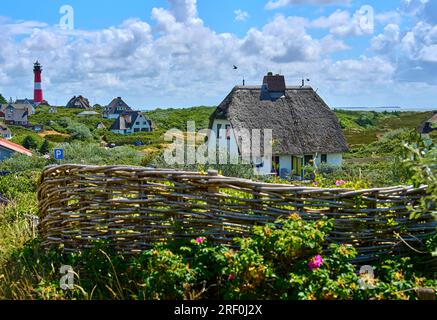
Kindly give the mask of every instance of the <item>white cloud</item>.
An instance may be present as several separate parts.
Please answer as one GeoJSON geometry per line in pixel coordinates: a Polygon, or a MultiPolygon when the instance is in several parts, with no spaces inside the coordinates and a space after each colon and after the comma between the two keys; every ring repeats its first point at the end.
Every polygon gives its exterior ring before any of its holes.
{"type": "Polygon", "coordinates": [[[269,1],[266,6],[266,9],[275,9],[286,6],[293,5],[302,5],[306,4],[313,5],[323,5],[344,4],[349,4],[351,0],[269,0],[269,1]]]}
{"type": "Polygon", "coordinates": [[[406,15],[412,15],[412,16],[416,15],[423,10],[425,6],[428,2],[428,0],[401,0],[400,7],[401,12],[406,15]]]}
{"type": "Polygon", "coordinates": [[[251,29],[243,40],[242,49],[247,55],[256,55],[277,63],[283,63],[301,61],[314,61],[319,59],[325,54],[346,49],[348,47],[340,41],[328,36],[321,39],[314,39],[306,32],[305,27],[308,23],[306,19],[298,17],[285,17],[281,15],[277,15],[274,20],[265,25],[261,30],[255,29],[251,29]]]}
{"type": "Polygon", "coordinates": [[[358,9],[352,16],[348,11],[338,9],[329,16],[322,16],[310,22],[309,27],[315,28],[328,29],[330,33],[336,36],[343,37],[348,37],[368,35],[372,34],[374,30],[372,24],[364,25],[362,22],[363,17],[363,13],[358,9]]]}
{"type": "Polygon", "coordinates": [[[391,23],[400,25],[402,19],[401,14],[397,11],[385,11],[387,12],[382,12],[376,13],[375,17],[375,21],[380,24],[385,25],[391,23]]]}
{"type": "Polygon", "coordinates": [[[48,26],[48,24],[43,22],[35,21],[19,21],[13,22],[8,19],[9,18],[4,17],[0,17],[1,32],[10,36],[20,35],[24,35],[32,33],[35,29],[39,28],[43,28],[48,26]]]}
{"type": "Polygon", "coordinates": [[[371,48],[376,52],[381,53],[385,53],[392,52],[394,47],[399,43],[400,37],[400,29],[398,25],[394,24],[388,24],[384,29],[383,33],[376,36],[371,40],[371,48]]]}
{"type": "Polygon", "coordinates": [[[5,30],[4,26],[8,24],[8,31],[0,33],[0,92],[7,96],[32,96],[32,64],[38,57],[44,66],[43,83],[46,98],[52,103],[65,104],[72,95],[84,94],[94,103],[107,103],[115,96],[123,96],[136,108],[164,106],[187,106],[195,104],[218,104],[234,84],[239,84],[244,76],[247,84],[260,84],[262,77],[268,70],[285,74],[288,84],[299,84],[302,76],[311,78],[311,83],[318,88],[329,102],[374,98],[379,94],[382,102],[387,91],[385,84],[390,82],[392,89],[397,86],[396,80],[414,81],[418,79],[429,84],[429,89],[437,72],[436,61],[437,27],[425,22],[403,33],[395,23],[389,22],[382,33],[373,38],[371,44],[376,56],[334,61],[331,54],[350,49],[342,37],[364,35],[363,31],[357,30],[355,14],[340,10],[335,11],[332,15],[311,21],[301,17],[288,17],[277,15],[262,27],[252,28],[243,36],[227,33],[218,33],[206,26],[198,15],[195,0],[177,1],[172,0],[168,9],[154,8],[151,16],[153,21],[149,24],[139,19],[130,19],[117,26],[93,31],[74,30],[68,31],[38,22],[0,20],[0,29],[5,30]],[[308,28],[319,28],[328,30],[325,35],[315,36],[308,32],[308,28]],[[399,53],[399,63],[389,52],[390,47],[399,53]],[[232,64],[240,66],[236,72],[232,70],[232,64]],[[15,37],[18,31],[22,37],[15,37]]]}
{"type": "Polygon", "coordinates": [[[201,21],[198,17],[197,8],[197,0],[167,0],[170,4],[170,12],[174,17],[177,22],[188,23],[192,24],[201,23],[201,21]]]}
{"type": "Polygon", "coordinates": [[[433,23],[431,19],[425,18],[432,6],[430,2],[415,0],[409,1],[402,1],[402,14],[409,14],[412,18],[413,26],[409,29],[402,32],[397,24],[388,24],[385,28],[383,33],[378,35],[372,39],[372,49],[379,54],[386,54],[396,65],[396,71],[394,77],[397,81],[410,83],[415,82],[436,85],[437,81],[435,74],[437,74],[437,21],[433,23]]]}
{"type": "Polygon", "coordinates": [[[238,21],[242,22],[247,20],[249,17],[249,13],[240,9],[234,11],[235,16],[235,20],[238,21]]]}

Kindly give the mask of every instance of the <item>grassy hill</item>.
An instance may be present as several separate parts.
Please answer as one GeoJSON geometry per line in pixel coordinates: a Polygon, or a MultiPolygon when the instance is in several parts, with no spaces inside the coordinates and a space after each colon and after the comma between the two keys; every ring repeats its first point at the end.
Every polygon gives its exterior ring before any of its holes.
{"type": "Polygon", "coordinates": [[[356,111],[341,110],[334,110],[344,131],[347,142],[352,149],[366,145],[376,141],[380,140],[382,136],[392,130],[403,129],[415,130],[424,120],[428,119],[432,116],[432,112],[401,112],[397,111],[393,112],[356,111]]]}
{"type": "Polygon", "coordinates": [[[186,130],[187,121],[194,121],[198,130],[208,128],[209,124],[209,118],[214,111],[215,107],[200,106],[198,107],[194,107],[182,109],[158,109],[151,111],[146,112],[147,116],[151,119],[157,129],[164,131],[174,128],[181,130],[186,130]]]}

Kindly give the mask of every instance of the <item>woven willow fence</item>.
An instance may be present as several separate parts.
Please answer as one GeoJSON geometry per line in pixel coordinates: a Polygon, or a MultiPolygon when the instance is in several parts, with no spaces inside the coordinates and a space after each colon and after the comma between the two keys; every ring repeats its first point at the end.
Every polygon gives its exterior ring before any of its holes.
{"type": "Polygon", "coordinates": [[[436,231],[436,223],[428,212],[418,220],[409,220],[408,206],[416,207],[425,192],[426,186],[417,189],[402,186],[358,191],[337,188],[327,189],[255,182],[248,180],[219,176],[213,172],[206,174],[194,172],[149,169],[140,167],[63,165],[47,167],[41,177],[38,193],[41,221],[39,227],[45,247],[63,244],[66,251],[76,251],[92,246],[96,240],[108,240],[118,251],[129,254],[138,252],[156,243],[176,239],[191,239],[197,236],[204,236],[217,243],[231,244],[233,237],[250,235],[251,226],[275,221],[279,217],[297,213],[307,220],[320,219],[324,217],[334,218],[334,227],[329,237],[330,242],[355,245],[359,253],[358,262],[369,261],[381,253],[399,253],[403,250],[411,250],[409,246],[420,249],[421,239],[436,231]]]}

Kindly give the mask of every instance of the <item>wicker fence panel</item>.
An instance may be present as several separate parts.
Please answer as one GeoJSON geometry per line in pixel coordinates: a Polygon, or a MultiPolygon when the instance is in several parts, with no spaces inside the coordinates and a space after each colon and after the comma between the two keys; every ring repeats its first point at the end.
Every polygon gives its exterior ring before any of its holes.
{"type": "Polygon", "coordinates": [[[233,237],[249,235],[252,226],[274,221],[279,217],[297,213],[307,220],[329,217],[334,219],[334,227],[329,237],[330,242],[352,244],[358,249],[360,262],[370,261],[382,253],[399,253],[404,250],[409,250],[408,245],[419,249],[423,238],[435,232],[436,224],[430,212],[426,213],[418,220],[410,220],[408,207],[416,207],[426,190],[426,186],[417,188],[402,186],[364,190],[353,190],[337,188],[327,189],[277,184],[270,184],[235,178],[219,176],[212,172],[205,174],[195,172],[154,169],[126,166],[103,166],[60,165],[46,168],[42,175],[38,192],[41,222],[39,227],[45,247],[63,244],[66,251],[75,251],[93,246],[93,241],[106,239],[121,252],[129,254],[138,252],[158,242],[192,238],[198,236],[204,236],[217,243],[230,244],[233,237]]]}

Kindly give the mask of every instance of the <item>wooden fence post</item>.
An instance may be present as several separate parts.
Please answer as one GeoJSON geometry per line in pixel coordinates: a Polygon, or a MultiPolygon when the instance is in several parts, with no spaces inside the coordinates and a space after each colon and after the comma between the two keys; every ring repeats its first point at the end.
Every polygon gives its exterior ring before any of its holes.
{"type": "Polygon", "coordinates": [[[432,301],[436,300],[436,292],[433,290],[435,289],[427,288],[420,288],[415,290],[419,300],[428,300],[432,301]]]}
{"type": "MultiPolygon", "coordinates": [[[[211,186],[208,188],[208,192],[211,193],[218,193],[219,191],[219,187],[215,186],[211,186]]],[[[211,177],[217,177],[218,175],[218,171],[216,170],[208,170],[208,176],[211,177]]]]}
{"type": "MultiPolygon", "coordinates": [[[[208,193],[211,194],[216,194],[220,192],[220,190],[219,186],[213,185],[215,186],[209,186],[208,189],[208,193]]],[[[218,171],[216,170],[208,170],[208,177],[217,177],[218,175],[218,171]]],[[[225,238],[225,229],[224,224],[221,225],[222,237],[225,238]]],[[[209,196],[210,200],[215,201],[214,197],[211,195],[209,196]]],[[[217,205],[220,201],[220,200],[218,197],[217,201],[217,205]]]]}

